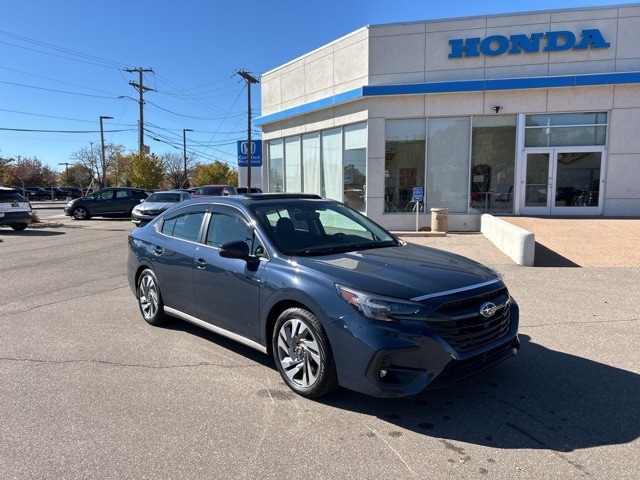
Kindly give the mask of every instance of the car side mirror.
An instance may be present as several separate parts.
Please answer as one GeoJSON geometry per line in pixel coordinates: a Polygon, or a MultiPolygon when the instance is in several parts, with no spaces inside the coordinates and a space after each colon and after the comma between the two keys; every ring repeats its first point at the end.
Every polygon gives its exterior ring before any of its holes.
{"type": "Polygon", "coordinates": [[[249,248],[246,242],[242,241],[234,241],[221,245],[219,252],[220,256],[226,258],[249,259],[249,248]]]}

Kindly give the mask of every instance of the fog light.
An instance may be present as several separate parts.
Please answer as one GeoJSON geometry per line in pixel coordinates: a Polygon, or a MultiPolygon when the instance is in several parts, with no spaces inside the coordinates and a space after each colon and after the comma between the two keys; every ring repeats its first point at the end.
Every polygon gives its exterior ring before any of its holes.
{"type": "Polygon", "coordinates": [[[379,371],[379,377],[382,378],[386,377],[388,372],[386,372],[388,371],[383,369],[379,371]]]}

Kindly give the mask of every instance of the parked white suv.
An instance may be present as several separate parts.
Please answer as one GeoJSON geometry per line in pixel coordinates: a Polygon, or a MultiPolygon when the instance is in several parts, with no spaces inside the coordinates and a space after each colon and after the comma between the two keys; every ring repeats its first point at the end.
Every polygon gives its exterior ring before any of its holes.
{"type": "Polygon", "coordinates": [[[30,202],[16,190],[11,188],[0,187],[0,226],[9,226],[17,231],[23,230],[32,222],[32,210],[30,202]]]}

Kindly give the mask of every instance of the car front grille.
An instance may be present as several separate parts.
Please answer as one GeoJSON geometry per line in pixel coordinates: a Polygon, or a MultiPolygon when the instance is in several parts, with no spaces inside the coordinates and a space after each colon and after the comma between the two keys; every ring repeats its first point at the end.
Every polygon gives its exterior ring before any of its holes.
{"type": "Polygon", "coordinates": [[[429,326],[458,353],[466,353],[504,337],[509,332],[511,320],[510,315],[510,298],[506,287],[494,291],[471,297],[441,304],[428,318],[429,326]],[[487,318],[480,314],[481,307],[488,302],[495,304],[498,308],[492,316],[487,318]]]}

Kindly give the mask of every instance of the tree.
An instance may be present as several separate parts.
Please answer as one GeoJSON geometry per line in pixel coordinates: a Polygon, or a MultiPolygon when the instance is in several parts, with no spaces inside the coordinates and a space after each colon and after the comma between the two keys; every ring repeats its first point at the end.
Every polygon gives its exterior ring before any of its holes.
{"type": "Polygon", "coordinates": [[[218,184],[222,184],[237,185],[238,179],[238,172],[236,169],[232,169],[229,165],[218,160],[216,160],[210,164],[200,164],[196,165],[192,177],[195,185],[218,184]]]}
{"type": "Polygon", "coordinates": [[[92,179],[96,181],[100,188],[107,186],[109,174],[118,164],[124,152],[124,146],[110,143],[105,145],[105,160],[103,164],[101,157],[100,146],[94,147],[92,142],[89,148],[83,147],[79,150],[71,154],[71,159],[83,165],[90,170],[92,179]]]}
{"type": "Polygon", "coordinates": [[[93,143],[91,143],[90,147],[83,147],[79,150],[71,154],[71,159],[80,164],[84,166],[90,173],[91,181],[90,179],[89,186],[91,182],[97,178],[99,161],[99,153],[98,149],[93,149],[93,143]]]}
{"type": "Polygon", "coordinates": [[[17,161],[9,167],[11,170],[12,182],[22,187],[29,186],[39,186],[44,183],[43,167],[41,161],[36,158],[26,158],[18,157],[17,161]]]}
{"type": "Polygon", "coordinates": [[[130,162],[130,167],[127,173],[128,180],[135,186],[148,189],[156,189],[162,181],[165,175],[165,168],[163,160],[154,154],[146,155],[131,154],[128,159],[130,162]]]}
{"type": "Polygon", "coordinates": [[[124,155],[124,146],[111,143],[105,145],[104,162],[101,161],[101,173],[99,177],[100,188],[108,186],[108,181],[111,173],[117,184],[119,184],[118,174],[120,173],[118,168],[124,155]]]}
{"type": "Polygon", "coordinates": [[[62,187],[72,186],[82,188],[88,187],[93,179],[91,170],[81,163],[77,163],[69,166],[59,175],[59,186],[62,187]]]}
{"type": "MultiPolygon", "coordinates": [[[[185,188],[189,185],[188,178],[185,177],[185,163],[183,155],[182,155],[177,152],[167,152],[162,157],[164,161],[166,170],[166,181],[170,188],[185,188]]],[[[186,164],[187,170],[187,177],[189,173],[189,169],[192,162],[188,155],[186,164]]]]}
{"type": "Polygon", "coordinates": [[[15,183],[9,180],[11,170],[11,163],[16,161],[12,158],[6,158],[0,157],[0,185],[9,185],[15,183]]]}

